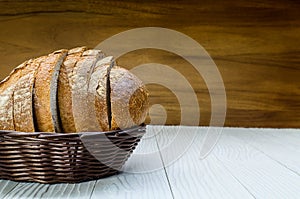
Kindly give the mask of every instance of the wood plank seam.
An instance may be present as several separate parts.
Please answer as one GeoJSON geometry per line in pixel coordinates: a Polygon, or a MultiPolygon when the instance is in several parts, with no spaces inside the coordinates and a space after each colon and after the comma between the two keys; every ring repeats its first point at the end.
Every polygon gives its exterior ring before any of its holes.
{"type": "Polygon", "coordinates": [[[225,169],[241,186],[255,199],[256,199],[255,195],[248,189],[246,185],[245,185],[234,175],[233,174],[224,164],[215,154],[211,154],[209,155],[213,155],[225,169]]]}
{"type": "Polygon", "coordinates": [[[96,180],[93,186],[89,199],[91,199],[93,195],[96,185],[98,181],[99,180],[96,180]]]}
{"type": "MultiPolygon", "coordinates": [[[[239,147],[242,147],[242,152],[246,149],[251,152],[254,156],[248,156],[242,153],[238,156],[233,156],[225,157],[225,159],[220,156],[219,157],[223,162],[226,166],[228,170],[232,170],[232,173],[244,183],[254,193],[256,197],[261,198],[266,198],[262,196],[269,195],[273,197],[275,196],[281,198],[277,194],[281,195],[281,197],[289,195],[292,198],[299,198],[294,196],[300,191],[296,188],[299,182],[299,176],[287,169],[252,146],[244,140],[238,139],[239,135],[241,136],[243,132],[238,132],[238,134],[234,134],[228,133],[223,135],[225,138],[227,134],[227,139],[223,140],[223,144],[236,147],[236,142],[239,147]],[[247,164],[253,162],[253,159],[255,163],[251,167],[247,164]],[[282,180],[289,179],[290,178],[290,182],[286,183],[282,180]],[[249,175],[249,171],[254,172],[249,175]],[[282,179],[277,181],[278,180],[275,178],[282,179]],[[283,188],[282,185],[287,186],[283,188]],[[232,165],[235,168],[231,168],[232,165]],[[230,140],[229,143],[226,141],[230,140]],[[263,162],[259,161],[263,160],[263,162]]],[[[225,148],[220,147],[218,151],[219,151],[225,148]]],[[[240,153],[240,151],[236,151],[234,152],[240,153]]],[[[230,154],[227,151],[226,155],[230,154]]],[[[218,154],[222,155],[223,153],[218,154]]]]}
{"type": "Polygon", "coordinates": [[[176,131],[179,129],[171,129],[163,131],[157,136],[159,145],[160,145],[164,161],[166,165],[166,169],[170,180],[171,186],[174,192],[175,198],[249,198],[254,198],[250,193],[227,172],[223,165],[218,162],[212,155],[203,160],[199,156],[199,147],[202,143],[205,137],[205,129],[198,127],[183,127],[180,132],[176,131]],[[181,136],[177,144],[172,146],[178,147],[180,151],[186,151],[176,160],[172,149],[168,151],[163,147],[170,146],[170,142],[174,143],[173,137],[175,136],[174,132],[178,132],[181,136]],[[192,136],[191,131],[197,130],[197,137],[193,140],[193,144],[188,147],[188,149],[184,149],[177,145],[179,145],[185,142],[187,137],[192,136]]]}
{"type": "Polygon", "coordinates": [[[47,186],[46,190],[42,193],[40,198],[43,198],[45,194],[49,191],[50,186],[47,186]]]}
{"type": "MultiPolygon", "coordinates": [[[[288,166],[282,163],[281,161],[274,158],[270,155],[266,153],[252,144],[238,137],[237,138],[242,141],[246,144],[247,144],[256,150],[260,152],[266,156],[270,159],[276,162],[282,166],[283,167],[294,173],[300,177],[300,173],[294,170],[288,166]]],[[[235,136],[229,135],[233,137],[235,136]]]]}
{"type": "Polygon", "coordinates": [[[122,173],[118,175],[112,176],[108,178],[102,179],[97,180],[91,199],[104,198],[169,198],[173,198],[168,183],[167,178],[163,170],[163,165],[155,139],[154,131],[148,125],[147,130],[145,135],[130,158],[128,160],[122,169],[122,173]],[[149,158],[148,153],[150,156],[149,158]]]}
{"type": "Polygon", "coordinates": [[[165,175],[168,183],[169,189],[171,193],[173,199],[175,199],[174,192],[173,192],[169,177],[168,178],[168,174],[167,172],[165,163],[163,159],[160,147],[158,143],[157,136],[156,134],[155,136],[155,141],[158,148],[161,161],[162,161],[164,172],[165,175]]]}
{"type": "Polygon", "coordinates": [[[43,185],[39,185],[38,187],[39,191],[38,191],[34,194],[32,198],[36,198],[39,196],[37,194],[39,193],[41,188],[43,188],[43,186],[45,186],[46,186],[46,190],[44,191],[42,192],[44,193],[42,193],[40,198],[42,198],[42,194],[43,195],[48,192],[46,191],[49,189],[50,185],[44,185],[42,186],[43,185]]]}

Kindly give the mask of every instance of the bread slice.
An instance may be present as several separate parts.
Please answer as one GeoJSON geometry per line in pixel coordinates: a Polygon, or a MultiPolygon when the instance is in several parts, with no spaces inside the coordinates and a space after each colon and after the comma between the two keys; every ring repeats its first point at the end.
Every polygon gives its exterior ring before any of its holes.
{"type": "Polygon", "coordinates": [[[13,98],[14,102],[13,106],[14,112],[14,120],[15,130],[17,131],[30,132],[34,132],[35,130],[33,118],[32,96],[32,87],[34,83],[34,75],[33,73],[29,73],[28,75],[22,76],[16,84],[15,90],[13,98]]]}
{"type": "Polygon", "coordinates": [[[60,68],[67,54],[68,50],[59,50],[47,56],[40,65],[36,75],[34,90],[34,111],[36,118],[36,123],[37,131],[48,132],[61,132],[61,126],[58,115],[57,104],[58,104],[57,99],[57,93],[58,77],[60,68]]]}
{"type": "Polygon", "coordinates": [[[106,131],[110,130],[108,111],[107,94],[107,71],[109,67],[114,65],[115,63],[114,59],[112,56],[108,56],[97,62],[93,73],[92,74],[89,84],[89,95],[92,95],[87,99],[91,100],[93,100],[88,103],[92,105],[91,109],[92,108],[91,112],[93,117],[97,118],[97,120],[94,120],[95,124],[91,124],[95,126],[95,131],[98,127],[98,131],[106,131]]]}
{"type": "Polygon", "coordinates": [[[62,132],[70,133],[72,132],[76,132],[76,131],[73,114],[72,99],[72,88],[71,81],[73,73],[73,70],[78,60],[79,60],[83,53],[88,48],[84,47],[80,47],[69,50],[67,56],[64,61],[60,69],[60,72],[58,84],[58,99],[59,113],[61,121],[62,127],[62,132]]]}
{"type": "Polygon", "coordinates": [[[35,132],[35,125],[33,109],[33,92],[35,77],[37,71],[40,64],[46,57],[41,57],[34,60],[29,60],[24,69],[20,70],[20,78],[15,84],[13,99],[14,126],[16,131],[31,132],[35,132]]]}
{"type": "Polygon", "coordinates": [[[148,110],[149,106],[148,96],[148,92],[142,81],[137,78],[136,76],[125,69],[120,67],[113,67],[110,72],[111,102],[111,112],[112,116],[111,125],[111,130],[120,128],[122,129],[131,127],[143,123],[147,115],[148,110]]]}
{"type": "Polygon", "coordinates": [[[14,112],[13,106],[14,108],[13,102],[14,97],[13,96],[16,82],[19,80],[21,73],[20,71],[26,67],[27,61],[21,64],[12,71],[9,76],[4,79],[0,84],[0,129],[3,130],[15,130],[14,123],[14,115],[13,110],[14,112]]]}
{"type": "Polygon", "coordinates": [[[79,59],[74,68],[73,73],[71,80],[72,90],[72,98],[73,114],[76,132],[99,131],[99,127],[95,126],[97,118],[93,116],[94,111],[94,106],[91,106],[91,100],[89,100],[90,95],[88,93],[88,85],[90,81],[92,73],[94,69],[97,62],[105,56],[100,50],[88,50],[83,53],[81,58],[79,59]]]}

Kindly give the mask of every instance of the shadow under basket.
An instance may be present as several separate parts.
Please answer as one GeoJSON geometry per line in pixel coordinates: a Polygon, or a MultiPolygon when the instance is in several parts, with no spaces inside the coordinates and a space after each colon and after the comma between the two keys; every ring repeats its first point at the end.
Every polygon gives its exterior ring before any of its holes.
{"type": "Polygon", "coordinates": [[[120,170],[135,148],[145,132],[145,126],[142,125],[128,129],[105,132],[77,133],[70,133],[66,134],[58,133],[29,133],[10,131],[0,131],[0,179],[6,179],[16,181],[47,183],[75,183],[89,180],[93,180],[112,175],[117,174],[120,170]]]}

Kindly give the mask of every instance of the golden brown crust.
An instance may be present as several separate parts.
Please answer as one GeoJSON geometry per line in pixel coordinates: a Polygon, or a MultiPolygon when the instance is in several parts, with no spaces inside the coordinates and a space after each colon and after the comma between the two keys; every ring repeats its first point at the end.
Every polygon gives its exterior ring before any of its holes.
{"type": "Polygon", "coordinates": [[[35,130],[34,118],[33,113],[33,91],[35,76],[40,63],[45,57],[41,57],[34,60],[29,60],[25,68],[21,70],[20,69],[21,76],[19,80],[17,81],[15,86],[13,98],[14,102],[13,104],[14,114],[14,122],[15,130],[17,131],[30,132],[34,132],[35,130]]]}
{"type": "Polygon", "coordinates": [[[28,73],[30,74],[25,75],[20,78],[16,84],[16,85],[13,97],[14,103],[13,102],[14,114],[14,122],[15,130],[17,131],[30,132],[34,132],[35,130],[33,118],[32,99],[32,86],[34,83],[34,74],[32,73],[28,73]]]}
{"type": "Polygon", "coordinates": [[[14,85],[11,85],[11,87],[9,87],[0,93],[0,129],[3,130],[15,130],[14,126],[13,115],[13,95],[14,85]]]}
{"type": "Polygon", "coordinates": [[[35,81],[34,104],[34,110],[36,118],[36,125],[38,131],[49,132],[53,132],[60,131],[58,119],[57,110],[56,111],[57,105],[57,89],[58,75],[60,67],[67,53],[67,50],[60,50],[48,55],[43,61],[40,65],[39,69],[37,72],[35,81]]]}
{"type": "MultiPolygon", "coordinates": [[[[13,96],[15,84],[18,80],[20,75],[19,70],[14,70],[10,75],[1,82],[0,87],[0,129],[3,130],[15,130],[14,124],[13,113],[13,96]]],[[[26,62],[20,65],[21,67],[26,66],[26,62]]]]}
{"type": "Polygon", "coordinates": [[[110,78],[111,86],[111,98],[112,120],[112,129],[116,129],[120,128],[122,129],[131,127],[143,123],[146,117],[148,110],[148,92],[142,82],[134,75],[127,70],[119,67],[116,67],[111,70],[110,78]]]}
{"type": "Polygon", "coordinates": [[[7,130],[14,130],[18,131],[33,132],[34,130],[34,124],[32,114],[32,91],[34,79],[36,68],[33,63],[37,60],[30,60],[23,63],[17,67],[12,71],[10,75],[1,82],[0,91],[1,95],[0,116],[1,116],[0,123],[0,128],[7,130]]]}
{"type": "Polygon", "coordinates": [[[27,72],[26,68],[27,64],[30,61],[27,61],[21,64],[12,71],[9,76],[4,79],[0,84],[0,129],[5,130],[15,130],[14,119],[14,92],[16,85],[16,84],[21,77],[22,77],[22,73],[27,72]]]}
{"type": "Polygon", "coordinates": [[[73,70],[77,62],[82,55],[82,53],[88,48],[84,47],[78,47],[80,48],[76,48],[69,50],[67,57],[66,57],[64,62],[61,67],[60,71],[58,87],[58,104],[60,113],[60,117],[62,125],[62,130],[67,133],[76,132],[76,131],[73,114],[72,101],[72,94],[71,81],[73,70]]]}
{"type": "Polygon", "coordinates": [[[146,119],[149,108],[149,102],[148,95],[149,95],[148,91],[144,85],[143,85],[137,89],[130,98],[129,105],[129,109],[130,115],[136,125],[142,124],[145,120],[146,119]]]}

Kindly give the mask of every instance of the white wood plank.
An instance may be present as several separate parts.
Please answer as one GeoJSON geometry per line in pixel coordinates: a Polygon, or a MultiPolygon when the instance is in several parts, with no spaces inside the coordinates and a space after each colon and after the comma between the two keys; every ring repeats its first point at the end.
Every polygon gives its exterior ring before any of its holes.
{"type": "Polygon", "coordinates": [[[268,143],[272,143],[274,145],[279,145],[284,148],[288,149],[297,153],[292,153],[299,156],[300,150],[300,144],[299,146],[300,140],[300,130],[298,129],[250,129],[252,130],[250,134],[252,134],[252,141],[258,140],[256,141],[260,143],[261,143],[261,140],[268,140],[268,143]],[[255,138],[259,138],[260,139],[255,139],[255,138]]]}
{"type": "Polygon", "coordinates": [[[16,187],[18,183],[16,182],[11,181],[7,180],[0,180],[0,198],[4,198],[6,195],[7,194],[16,187]]]}
{"type": "Polygon", "coordinates": [[[39,197],[40,195],[41,194],[47,190],[47,186],[43,185],[44,186],[39,186],[39,184],[35,183],[19,183],[15,188],[4,197],[4,199],[13,198],[29,198],[39,197]]]}
{"type": "Polygon", "coordinates": [[[214,156],[210,155],[204,160],[200,159],[200,149],[207,129],[203,128],[189,127],[166,127],[157,137],[158,143],[162,153],[163,161],[167,164],[166,169],[169,181],[175,198],[250,198],[254,198],[226,169],[214,156]],[[180,156],[177,150],[186,151],[183,155],[180,156]],[[195,139],[193,139],[194,133],[196,133],[195,139]],[[178,135],[177,139],[174,138],[178,135]]]}
{"type": "Polygon", "coordinates": [[[91,182],[87,182],[75,184],[59,184],[49,185],[34,183],[20,183],[8,194],[7,194],[5,198],[47,198],[78,199],[82,199],[89,198],[93,189],[95,182],[96,181],[89,181],[91,182]]]}
{"type": "Polygon", "coordinates": [[[60,184],[50,185],[47,189],[47,191],[42,194],[41,193],[41,198],[73,198],[80,198],[84,199],[85,198],[89,198],[94,187],[95,183],[95,181],[88,181],[90,182],[85,182],[77,184],[60,184]]]}
{"type": "MultiPolygon", "coordinates": [[[[263,153],[257,150],[239,138],[247,139],[244,137],[248,135],[248,139],[251,139],[251,129],[242,129],[224,128],[222,136],[213,153],[222,163],[235,178],[241,183],[257,198],[299,198],[300,192],[300,176],[270,158],[263,153]]],[[[274,147],[274,152],[280,152],[278,148],[274,147]]],[[[260,140],[259,136],[255,141],[260,140]]],[[[264,143],[268,143],[266,139],[264,143]]]]}
{"type": "Polygon", "coordinates": [[[285,129],[252,129],[249,132],[239,133],[238,137],[237,134],[231,133],[231,135],[243,140],[245,142],[249,144],[260,151],[261,151],[270,157],[291,170],[300,175],[300,130],[292,129],[287,130],[285,129]]]}
{"type": "Polygon", "coordinates": [[[128,198],[132,199],[137,198],[172,198],[172,196],[164,170],[161,158],[160,158],[155,137],[152,130],[152,127],[148,127],[147,132],[138,146],[133,155],[125,165],[124,170],[127,171],[119,175],[112,176],[107,178],[98,180],[95,187],[92,197],[92,199],[105,198],[128,198]]]}

